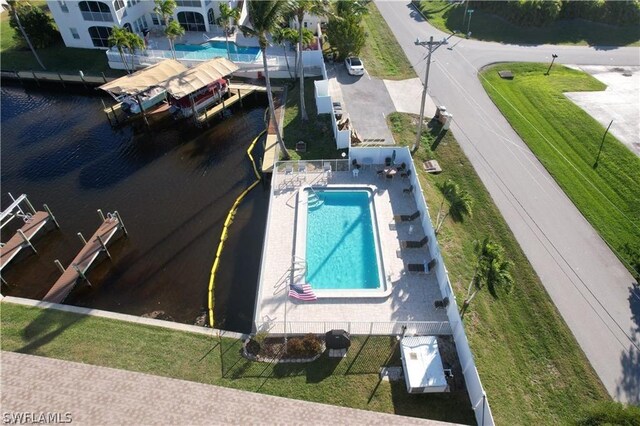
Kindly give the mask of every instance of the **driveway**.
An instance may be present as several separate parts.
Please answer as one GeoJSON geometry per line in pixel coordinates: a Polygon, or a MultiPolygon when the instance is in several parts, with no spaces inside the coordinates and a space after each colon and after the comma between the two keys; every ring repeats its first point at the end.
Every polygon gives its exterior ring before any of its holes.
{"type": "MultiPolygon", "coordinates": [[[[550,62],[551,54],[557,54],[559,63],[586,65],[613,65],[636,66],[640,64],[640,48],[508,45],[461,39],[453,37],[449,46],[440,48],[433,56],[430,79],[430,93],[437,104],[445,105],[454,117],[452,130],[510,227],[548,292],[610,394],[619,401],[639,402],[640,344],[640,295],[630,274],[555,182],[489,99],[477,77],[478,69],[490,63],[505,61],[527,61],[550,62]]],[[[447,35],[432,27],[407,3],[378,1],[377,5],[419,76],[424,75],[424,48],[414,45],[417,36],[424,41],[432,35],[440,40],[447,35]]]]}
{"type": "Polygon", "coordinates": [[[328,66],[327,72],[330,79],[334,77],[342,89],[343,108],[350,118],[353,126],[364,142],[373,142],[385,144],[394,144],[394,139],[386,123],[386,117],[395,110],[394,104],[388,92],[383,80],[370,77],[367,72],[362,76],[350,76],[342,62],[338,62],[333,66],[328,66]]]}

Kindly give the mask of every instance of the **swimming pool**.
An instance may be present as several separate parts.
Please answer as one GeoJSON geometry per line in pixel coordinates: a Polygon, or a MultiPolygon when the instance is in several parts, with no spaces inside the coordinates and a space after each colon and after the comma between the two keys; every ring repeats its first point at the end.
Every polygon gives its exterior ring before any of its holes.
{"type": "MultiPolygon", "coordinates": [[[[227,57],[227,45],[225,41],[209,41],[209,42],[194,45],[180,44],[175,44],[175,50],[182,53],[178,55],[180,58],[189,59],[211,59],[217,57],[227,57]]],[[[229,42],[230,59],[235,62],[254,62],[259,58],[261,53],[259,47],[238,46],[235,42],[229,42]]]]}
{"type": "Polygon", "coordinates": [[[317,297],[381,297],[386,289],[375,214],[373,191],[367,187],[320,188],[303,188],[299,195],[296,247],[296,256],[298,260],[304,259],[306,265],[305,282],[311,285],[317,297]]]}

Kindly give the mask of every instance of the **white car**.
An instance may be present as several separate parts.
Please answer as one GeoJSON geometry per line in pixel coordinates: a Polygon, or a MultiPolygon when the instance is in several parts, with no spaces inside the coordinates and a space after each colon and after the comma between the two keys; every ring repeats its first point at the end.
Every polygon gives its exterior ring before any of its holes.
{"type": "Polygon", "coordinates": [[[347,71],[351,75],[363,75],[365,71],[363,63],[361,59],[357,57],[347,57],[345,60],[345,64],[347,71]]]}

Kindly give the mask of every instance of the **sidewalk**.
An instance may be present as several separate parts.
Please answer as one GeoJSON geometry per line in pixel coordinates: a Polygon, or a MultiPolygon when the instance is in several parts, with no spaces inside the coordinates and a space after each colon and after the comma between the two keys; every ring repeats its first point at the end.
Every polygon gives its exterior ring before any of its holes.
{"type": "Polygon", "coordinates": [[[289,399],[157,376],[10,352],[0,352],[2,404],[3,417],[24,414],[32,416],[59,416],[59,421],[65,421],[70,416],[73,424],[226,424],[305,424],[430,425],[443,425],[447,423],[340,407],[289,399]]]}

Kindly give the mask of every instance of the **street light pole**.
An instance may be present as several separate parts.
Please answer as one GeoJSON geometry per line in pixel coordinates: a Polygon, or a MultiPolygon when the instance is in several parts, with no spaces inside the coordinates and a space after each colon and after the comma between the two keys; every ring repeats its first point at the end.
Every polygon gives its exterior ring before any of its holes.
{"type": "Polygon", "coordinates": [[[552,61],[545,75],[549,75],[551,69],[553,65],[555,60],[558,56],[557,54],[552,54],[552,61]]]}
{"type": "Polygon", "coordinates": [[[605,132],[603,136],[599,150],[597,157],[593,166],[593,168],[597,168],[599,159],[603,146],[605,139],[606,136],[613,122],[613,120],[611,120],[611,121],[605,132]]]}
{"type": "Polygon", "coordinates": [[[416,44],[424,46],[427,46],[428,50],[427,65],[425,75],[425,82],[423,88],[421,104],[420,114],[416,136],[416,140],[412,149],[413,152],[417,151],[420,145],[422,128],[422,123],[424,119],[424,111],[428,86],[431,58],[432,53],[457,33],[455,32],[442,41],[437,43],[434,43],[432,35],[428,42],[421,42],[418,37],[416,44]],[[432,46],[435,44],[435,47],[432,46]]]}

